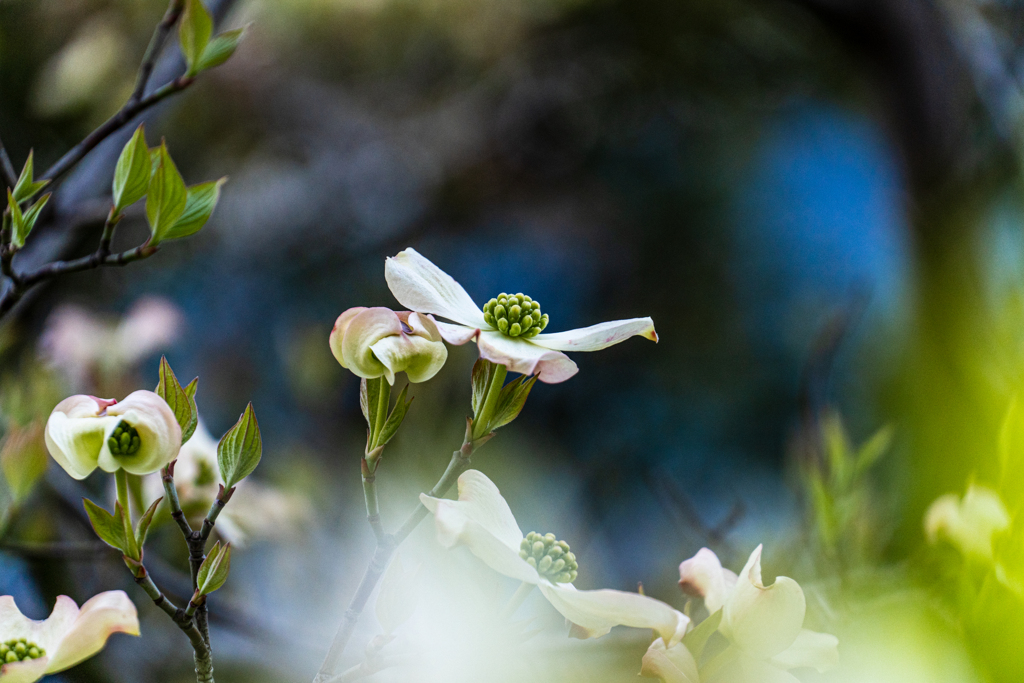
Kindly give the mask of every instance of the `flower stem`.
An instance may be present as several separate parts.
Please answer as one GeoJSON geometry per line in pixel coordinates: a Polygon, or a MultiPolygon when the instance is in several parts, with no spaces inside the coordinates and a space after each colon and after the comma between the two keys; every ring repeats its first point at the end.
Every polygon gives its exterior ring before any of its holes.
{"type": "Polygon", "coordinates": [[[378,403],[375,423],[372,436],[372,448],[376,448],[382,431],[387,419],[388,410],[390,403],[390,397],[391,385],[382,377],[377,380],[379,382],[378,403]]]}
{"type": "MultiPolygon", "coordinates": [[[[420,502],[396,533],[380,535],[374,554],[352,599],[321,667],[313,683],[325,683],[337,677],[342,654],[355,629],[356,624],[373,590],[381,578],[395,550],[429,513],[420,502]]],[[[444,495],[470,465],[470,459],[475,447],[471,434],[467,433],[467,437],[461,448],[453,453],[451,461],[442,476],[428,494],[431,498],[444,495]]],[[[374,490],[374,505],[376,499],[374,490]]]]}
{"type": "Polygon", "coordinates": [[[483,437],[489,430],[490,423],[507,374],[507,366],[496,364],[488,385],[485,401],[479,414],[474,417],[472,437],[476,439],[483,437]]]}
{"type": "Polygon", "coordinates": [[[121,508],[122,514],[126,545],[125,550],[126,554],[137,560],[141,558],[134,534],[132,517],[128,491],[127,473],[122,467],[116,471],[115,476],[117,495],[117,500],[121,508]]]}
{"type": "Polygon", "coordinates": [[[499,618],[503,620],[509,619],[523,603],[530,594],[534,588],[534,584],[522,582],[513,595],[499,613],[499,618]]]}

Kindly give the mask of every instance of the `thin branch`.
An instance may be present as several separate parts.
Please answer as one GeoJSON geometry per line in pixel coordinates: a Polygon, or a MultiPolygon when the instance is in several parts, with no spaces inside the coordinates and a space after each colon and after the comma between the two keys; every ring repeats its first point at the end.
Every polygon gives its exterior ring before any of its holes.
{"type": "MultiPolygon", "coordinates": [[[[379,582],[395,550],[429,513],[422,503],[418,503],[416,508],[394,535],[385,534],[378,538],[376,549],[344,616],[323,663],[313,683],[326,683],[338,677],[341,657],[354,632],[356,624],[374,589],[379,582]]],[[[489,439],[472,439],[471,425],[467,425],[467,434],[462,447],[454,453],[445,472],[428,494],[432,497],[442,496],[454,485],[460,475],[469,468],[474,449],[489,439]]]]}
{"type": "Polygon", "coordinates": [[[226,490],[222,484],[217,496],[211,505],[203,524],[200,533],[200,537],[205,545],[214,528],[217,519],[224,508],[230,500],[235,490],[234,486],[226,490]]]}
{"type": "Polygon", "coordinates": [[[172,28],[177,21],[184,8],[184,0],[170,0],[169,6],[160,22],[155,29],[140,66],[133,92],[128,101],[130,103],[141,101],[155,66],[156,60],[163,47],[172,28]]]}
{"type": "Polygon", "coordinates": [[[186,539],[191,536],[192,530],[181,507],[177,491],[173,479],[173,472],[176,461],[173,461],[161,470],[161,476],[172,519],[176,522],[186,539]]]}
{"type": "Polygon", "coordinates": [[[0,141],[0,177],[5,185],[13,189],[17,183],[18,178],[18,174],[12,163],[7,151],[1,139],[0,141]]]}
{"type": "Polygon", "coordinates": [[[127,102],[119,111],[93,131],[77,145],[70,150],[41,176],[41,179],[48,179],[54,184],[67,173],[93,149],[109,136],[130,122],[138,115],[167,98],[188,88],[194,81],[193,77],[181,76],[169,82],[141,100],[127,102]]]}

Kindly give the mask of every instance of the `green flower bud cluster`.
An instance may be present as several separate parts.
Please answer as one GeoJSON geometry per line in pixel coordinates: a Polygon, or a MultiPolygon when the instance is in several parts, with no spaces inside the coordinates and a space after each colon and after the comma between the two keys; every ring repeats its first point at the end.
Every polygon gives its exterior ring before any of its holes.
{"type": "Polygon", "coordinates": [[[515,337],[531,338],[537,335],[548,325],[549,315],[541,313],[540,304],[522,293],[512,294],[501,293],[495,298],[490,299],[483,307],[485,321],[489,324],[508,336],[515,337]]]}
{"type": "Polygon", "coordinates": [[[571,583],[577,578],[578,566],[575,555],[569,550],[569,545],[563,541],[558,541],[552,533],[542,535],[536,532],[530,532],[521,543],[520,557],[536,569],[541,576],[548,579],[554,583],[571,583]]]}
{"type": "Polygon", "coordinates": [[[27,659],[38,659],[46,654],[46,650],[23,638],[9,640],[0,644],[0,663],[12,663],[21,661],[27,659]]]}
{"type": "Polygon", "coordinates": [[[116,427],[111,435],[108,439],[108,445],[112,455],[128,456],[133,455],[139,451],[141,447],[141,438],[136,429],[124,421],[121,421],[116,427]]]}

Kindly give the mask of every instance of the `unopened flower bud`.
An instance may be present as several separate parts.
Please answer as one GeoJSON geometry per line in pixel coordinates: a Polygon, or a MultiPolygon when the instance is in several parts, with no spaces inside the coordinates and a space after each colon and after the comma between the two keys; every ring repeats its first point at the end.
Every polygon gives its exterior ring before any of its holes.
{"type": "Polygon", "coordinates": [[[164,399],[150,391],[136,391],[120,402],[83,395],[72,396],[56,406],[47,421],[45,440],[51,456],[75,479],[83,479],[98,467],[106,472],[116,472],[119,468],[133,474],[144,475],[157,471],[177,456],[181,443],[181,429],[173,412],[164,399]]]}
{"type": "Polygon", "coordinates": [[[447,358],[447,350],[435,323],[429,316],[417,313],[397,312],[381,307],[370,308],[356,307],[345,311],[337,320],[330,337],[330,348],[340,364],[361,378],[372,379],[383,376],[393,385],[397,373],[406,372],[410,382],[423,382],[429,380],[441,369],[447,358]]]}

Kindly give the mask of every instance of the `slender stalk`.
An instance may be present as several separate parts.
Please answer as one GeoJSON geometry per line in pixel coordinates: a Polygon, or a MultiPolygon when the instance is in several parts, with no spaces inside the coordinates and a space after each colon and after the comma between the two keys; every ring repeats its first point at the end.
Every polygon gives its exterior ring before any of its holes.
{"type": "Polygon", "coordinates": [[[158,56],[162,49],[173,26],[177,21],[184,8],[184,0],[170,0],[169,6],[162,19],[156,27],[139,68],[134,89],[128,103],[137,102],[142,99],[151,76],[158,56]]]}
{"type": "Polygon", "coordinates": [[[177,607],[156,585],[149,576],[144,566],[140,565],[139,573],[135,575],[135,581],[142,588],[158,607],[162,609],[186,635],[189,639],[193,649],[197,683],[214,683],[212,657],[208,641],[204,637],[196,623],[182,609],[177,607]]]}
{"type": "Polygon", "coordinates": [[[137,560],[141,557],[137,543],[135,538],[128,490],[127,473],[123,468],[116,470],[115,476],[117,499],[122,511],[124,531],[128,554],[137,560]]]}
{"type": "Polygon", "coordinates": [[[487,430],[507,375],[507,366],[496,364],[492,375],[490,379],[484,404],[479,414],[475,416],[473,427],[473,438],[478,439],[484,436],[487,430]]]}
{"type": "MultiPolygon", "coordinates": [[[[381,578],[395,549],[405,540],[428,513],[425,507],[420,503],[394,535],[382,534],[369,564],[344,616],[314,683],[326,683],[337,677],[342,654],[355,629],[359,617],[375,587],[381,578]]],[[[461,448],[454,453],[445,472],[428,494],[433,497],[443,496],[470,465],[470,460],[475,448],[483,444],[487,439],[473,440],[467,428],[467,437],[461,448]]]]}
{"type": "Polygon", "coordinates": [[[371,450],[377,447],[379,439],[387,418],[388,410],[390,406],[390,394],[391,388],[387,380],[382,377],[377,380],[379,382],[378,401],[375,424],[373,431],[372,438],[371,450]]]}
{"type": "Polygon", "coordinates": [[[508,602],[502,609],[498,617],[503,620],[509,619],[523,603],[530,594],[534,588],[534,584],[522,582],[508,602]]]}
{"type": "Polygon", "coordinates": [[[369,465],[365,457],[361,460],[361,468],[364,497],[367,514],[367,520],[379,544],[386,536],[379,510],[379,505],[375,481],[375,471],[371,471],[369,465]]]}
{"type": "Polygon", "coordinates": [[[93,131],[77,145],[70,150],[41,176],[41,179],[48,179],[55,183],[73,168],[93,149],[105,139],[133,120],[138,115],[172,95],[182,91],[189,87],[195,79],[191,77],[181,76],[169,82],[141,100],[133,101],[129,100],[119,111],[93,131]]]}
{"type": "Polygon", "coordinates": [[[192,530],[187,520],[181,507],[177,491],[173,479],[173,470],[174,464],[173,462],[161,470],[162,479],[165,492],[165,497],[168,503],[172,518],[178,526],[187,540],[192,535],[192,530]]]}
{"type": "Polygon", "coordinates": [[[13,189],[17,183],[18,178],[18,174],[12,163],[8,153],[0,139],[0,179],[4,184],[13,189]]]}
{"type": "Polygon", "coordinates": [[[214,528],[217,518],[229,501],[235,491],[234,487],[226,490],[222,485],[220,490],[205,518],[200,533],[200,537],[204,544],[208,539],[214,528]]]}

